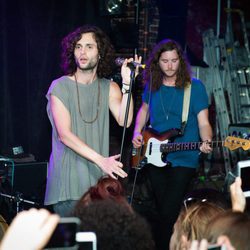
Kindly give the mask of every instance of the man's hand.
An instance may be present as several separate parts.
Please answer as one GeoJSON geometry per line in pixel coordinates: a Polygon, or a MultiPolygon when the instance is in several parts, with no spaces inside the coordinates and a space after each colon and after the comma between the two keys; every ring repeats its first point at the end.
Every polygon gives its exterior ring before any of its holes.
{"type": "Polygon", "coordinates": [[[204,141],[200,147],[200,151],[207,154],[211,152],[212,150],[211,145],[211,141],[207,140],[208,141],[204,141]]]}
{"type": "Polygon", "coordinates": [[[138,148],[142,146],[141,145],[143,144],[143,137],[141,133],[139,132],[134,132],[133,138],[132,141],[134,148],[138,148]]]}
{"type": "MultiPolygon", "coordinates": [[[[135,55],[135,56],[134,60],[133,58],[125,59],[125,60],[122,66],[121,70],[122,82],[128,84],[129,86],[130,82],[131,70],[127,65],[129,65],[127,64],[134,61],[135,62],[140,64],[142,59],[142,57],[141,56],[135,55]]],[[[139,69],[138,65],[135,69],[135,78],[138,74],[139,72],[139,69]]]]}
{"type": "Polygon", "coordinates": [[[115,179],[117,179],[117,177],[118,176],[124,178],[128,176],[126,172],[122,170],[123,164],[120,162],[116,160],[120,158],[120,154],[112,156],[104,158],[106,157],[104,157],[100,160],[99,167],[107,174],[111,177],[115,179]],[[114,175],[118,175],[116,176],[114,175]]]}

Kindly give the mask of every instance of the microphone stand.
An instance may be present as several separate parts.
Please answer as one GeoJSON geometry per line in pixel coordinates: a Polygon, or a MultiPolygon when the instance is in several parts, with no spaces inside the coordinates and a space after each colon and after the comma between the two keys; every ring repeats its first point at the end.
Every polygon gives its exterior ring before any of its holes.
{"type": "Polygon", "coordinates": [[[8,195],[9,194],[0,193],[0,197],[1,196],[11,199],[9,200],[12,200],[16,202],[16,215],[20,210],[20,203],[23,202],[34,205],[38,205],[38,203],[28,200],[21,198],[22,194],[19,192],[18,193],[17,191],[16,196],[8,195]]]}
{"type": "MultiPolygon", "coordinates": [[[[141,170],[146,165],[146,161],[145,163],[139,163],[138,161],[138,165],[135,169],[135,174],[132,187],[131,196],[129,198],[129,203],[132,207],[133,204],[135,189],[136,184],[138,176],[139,170],[141,170]]],[[[148,106],[150,105],[151,101],[152,85],[152,75],[150,71],[149,94],[149,99],[148,106]]],[[[149,117],[149,108],[146,115],[145,122],[149,117]]],[[[141,153],[143,145],[140,145],[142,146],[138,149],[139,151],[139,155],[141,155],[141,153]]],[[[143,132],[146,128],[146,121],[145,124],[143,128],[143,132]]]]}
{"type": "MultiPolygon", "coordinates": [[[[11,201],[13,200],[16,204],[16,215],[20,210],[20,203],[22,202],[34,205],[39,205],[39,204],[33,201],[27,200],[20,197],[23,195],[23,194],[19,192],[16,192],[15,195],[11,195],[1,192],[4,191],[1,187],[1,182],[0,184],[0,196],[10,199],[11,201]]],[[[4,173],[8,176],[4,177],[8,180],[8,179],[10,172],[11,172],[11,189],[13,189],[13,184],[14,177],[13,179],[14,173],[14,160],[7,158],[5,158],[0,156],[0,161],[7,162],[5,163],[5,167],[6,167],[8,162],[11,163],[11,171],[6,168],[6,173],[4,173]]]]}
{"type": "Polygon", "coordinates": [[[127,126],[129,110],[131,100],[132,92],[132,87],[134,83],[135,79],[135,67],[130,67],[131,72],[130,75],[130,87],[127,100],[126,109],[125,113],[124,124],[122,138],[120,152],[120,160],[121,162],[123,152],[124,144],[124,140],[127,126]]]}

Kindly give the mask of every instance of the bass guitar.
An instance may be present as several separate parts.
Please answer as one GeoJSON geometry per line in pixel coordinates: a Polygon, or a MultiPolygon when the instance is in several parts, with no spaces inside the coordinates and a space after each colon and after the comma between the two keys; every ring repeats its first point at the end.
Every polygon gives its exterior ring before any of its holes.
{"type": "MultiPolygon", "coordinates": [[[[144,144],[139,148],[133,148],[132,150],[131,167],[142,167],[146,164],[152,164],[159,167],[162,167],[170,164],[167,160],[167,154],[171,152],[191,150],[198,150],[203,142],[172,142],[174,138],[180,135],[180,129],[173,129],[169,130],[164,133],[158,133],[152,129],[147,129],[143,132],[143,136],[144,144]]],[[[220,146],[224,146],[231,150],[234,150],[238,148],[242,148],[246,150],[250,148],[250,140],[243,139],[235,137],[229,136],[223,141],[215,141],[209,142],[212,148],[220,146]]]]}

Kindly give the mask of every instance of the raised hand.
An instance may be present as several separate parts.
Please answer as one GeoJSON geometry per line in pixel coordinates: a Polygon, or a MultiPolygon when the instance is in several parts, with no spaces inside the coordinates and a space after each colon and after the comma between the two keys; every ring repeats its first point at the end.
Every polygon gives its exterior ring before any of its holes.
{"type": "Polygon", "coordinates": [[[31,210],[19,212],[12,222],[5,235],[2,241],[0,246],[0,250],[18,249],[19,250],[35,250],[42,249],[46,245],[49,240],[59,221],[60,217],[55,214],[50,214],[47,210],[43,209],[38,210],[33,207],[31,210]]]}
{"type": "MultiPolygon", "coordinates": [[[[125,59],[121,69],[121,72],[123,83],[130,84],[130,82],[131,70],[129,66],[128,68],[128,63],[133,62],[133,61],[140,64],[142,59],[142,57],[137,55],[136,54],[134,58],[125,59]]],[[[137,76],[139,72],[139,68],[138,65],[135,69],[135,76],[137,76]]]]}
{"type": "Polygon", "coordinates": [[[240,177],[236,177],[235,182],[230,185],[230,193],[232,206],[232,210],[235,211],[244,212],[246,205],[246,199],[243,192],[241,187],[242,181],[240,177]]]}

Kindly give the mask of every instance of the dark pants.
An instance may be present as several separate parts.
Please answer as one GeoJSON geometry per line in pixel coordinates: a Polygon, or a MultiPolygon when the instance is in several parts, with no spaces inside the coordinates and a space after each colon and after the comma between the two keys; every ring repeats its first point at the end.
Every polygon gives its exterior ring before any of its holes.
{"type": "Polygon", "coordinates": [[[152,191],[155,199],[156,205],[156,209],[158,214],[157,225],[152,228],[156,244],[158,250],[165,250],[169,249],[169,243],[173,230],[174,223],[175,223],[180,211],[182,205],[183,199],[187,191],[190,182],[195,173],[195,169],[191,168],[181,167],[165,167],[161,168],[149,165],[144,168],[147,168],[147,173],[152,186],[152,191]]]}

